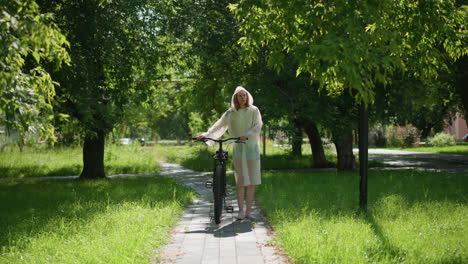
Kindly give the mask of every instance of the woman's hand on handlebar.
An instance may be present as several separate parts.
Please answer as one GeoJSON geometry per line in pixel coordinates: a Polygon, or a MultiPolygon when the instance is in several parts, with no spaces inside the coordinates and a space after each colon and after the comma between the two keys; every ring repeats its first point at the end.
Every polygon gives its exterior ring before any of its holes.
{"type": "Polygon", "coordinates": [[[206,137],[202,135],[200,135],[195,137],[192,139],[201,140],[205,138],[206,137]]]}
{"type": "Polygon", "coordinates": [[[240,140],[243,141],[244,141],[248,140],[248,136],[240,136],[240,140]]]}

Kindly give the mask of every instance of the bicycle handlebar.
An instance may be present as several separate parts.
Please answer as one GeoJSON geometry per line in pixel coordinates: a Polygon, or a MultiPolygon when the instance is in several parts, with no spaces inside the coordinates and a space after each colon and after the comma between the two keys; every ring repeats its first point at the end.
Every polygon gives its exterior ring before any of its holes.
{"type": "Polygon", "coordinates": [[[206,137],[201,139],[198,139],[194,137],[194,138],[191,139],[194,140],[202,142],[205,142],[209,140],[214,142],[221,143],[226,142],[231,140],[240,141],[240,137],[235,138],[219,139],[218,140],[216,139],[206,137]]]}

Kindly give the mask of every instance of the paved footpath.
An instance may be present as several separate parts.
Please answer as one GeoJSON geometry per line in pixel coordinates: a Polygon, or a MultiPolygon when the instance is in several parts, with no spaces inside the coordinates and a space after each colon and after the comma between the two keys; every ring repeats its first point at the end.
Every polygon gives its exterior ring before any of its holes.
{"type": "Polygon", "coordinates": [[[161,162],[162,168],[161,175],[174,178],[185,185],[195,190],[198,194],[198,199],[186,208],[185,212],[178,225],[173,232],[171,243],[165,246],[161,253],[162,263],[193,264],[217,263],[228,264],[279,264],[288,263],[287,258],[276,253],[275,248],[268,244],[272,239],[265,225],[265,219],[260,213],[258,209],[254,204],[253,210],[254,222],[249,220],[236,221],[235,217],[238,211],[234,188],[228,187],[230,196],[226,198],[226,203],[234,206],[234,213],[223,212],[221,222],[218,226],[209,217],[213,216],[212,205],[212,190],[205,187],[205,182],[211,177],[211,173],[201,173],[186,169],[178,165],[161,162]]]}

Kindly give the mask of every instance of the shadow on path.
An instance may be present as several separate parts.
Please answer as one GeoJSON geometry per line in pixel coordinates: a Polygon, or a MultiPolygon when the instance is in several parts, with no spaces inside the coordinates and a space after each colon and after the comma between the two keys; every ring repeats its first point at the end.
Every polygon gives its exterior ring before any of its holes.
{"type": "Polygon", "coordinates": [[[253,231],[252,227],[253,223],[247,220],[240,221],[235,221],[223,226],[219,227],[218,225],[212,224],[203,229],[183,232],[186,234],[200,233],[205,234],[210,234],[216,237],[222,238],[233,237],[237,236],[238,234],[251,232],[253,231]]]}

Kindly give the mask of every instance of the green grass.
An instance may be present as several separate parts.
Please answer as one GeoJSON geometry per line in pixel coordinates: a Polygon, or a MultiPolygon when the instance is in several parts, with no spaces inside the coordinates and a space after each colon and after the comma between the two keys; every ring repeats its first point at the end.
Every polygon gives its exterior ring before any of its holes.
{"type": "Polygon", "coordinates": [[[174,180],[161,177],[151,178],[127,178],[91,181],[67,180],[30,180],[18,182],[12,181],[0,181],[0,263],[149,263],[156,260],[157,252],[169,239],[169,228],[175,225],[186,204],[194,198],[194,192],[179,186],[174,180]]]}
{"type": "MultiPolygon", "coordinates": [[[[16,148],[12,148],[0,153],[0,178],[14,178],[31,177],[54,176],[62,176],[79,175],[82,169],[82,148],[63,148],[57,147],[55,148],[26,148],[21,152],[16,148]]],[[[105,170],[107,175],[126,173],[158,172],[160,168],[159,164],[153,159],[152,148],[148,148],[136,146],[115,146],[111,145],[105,147],[105,170]]]]}
{"type": "Polygon", "coordinates": [[[468,155],[468,144],[464,143],[460,143],[458,144],[453,146],[439,147],[424,147],[404,148],[390,148],[388,149],[393,149],[411,151],[421,152],[442,153],[456,154],[463,155],[468,155]]]}
{"type": "Polygon", "coordinates": [[[357,173],[328,172],[312,173],[263,173],[262,183],[257,190],[256,199],[277,233],[276,243],[282,246],[294,263],[468,263],[468,209],[467,205],[468,191],[468,178],[464,175],[410,171],[371,171],[369,175],[369,210],[367,214],[358,213],[358,195],[359,177],[357,173]]]}

